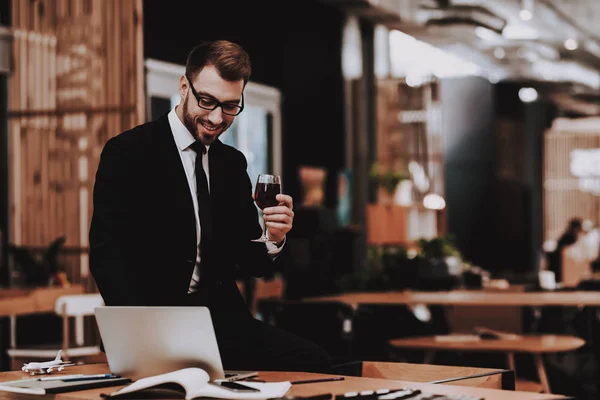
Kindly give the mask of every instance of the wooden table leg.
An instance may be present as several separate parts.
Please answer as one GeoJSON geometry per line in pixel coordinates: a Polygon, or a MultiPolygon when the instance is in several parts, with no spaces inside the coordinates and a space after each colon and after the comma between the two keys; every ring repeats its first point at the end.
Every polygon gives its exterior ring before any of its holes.
{"type": "Polygon", "coordinates": [[[432,364],[435,356],[435,350],[426,350],[424,356],[424,364],[432,364]]]}
{"type": "Polygon", "coordinates": [[[551,393],[548,379],[543,363],[542,354],[534,354],[533,356],[539,378],[542,385],[542,388],[545,393],[551,393]]]}
{"type": "Polygon", "coordinates": [[[509,369],[514,371],[516,376],[515,358],[515,354],[511,352],[509,352],[508,354],[507,352],[507,357],[508,365],[509,369]]]}
{"type": "Polygon", "coordinates": [[[16,348],[16,338],[17,332],[16,323],[17,325],[16,315],[10,315],[9,320],[10,328],[10,348],[16,348]]]}

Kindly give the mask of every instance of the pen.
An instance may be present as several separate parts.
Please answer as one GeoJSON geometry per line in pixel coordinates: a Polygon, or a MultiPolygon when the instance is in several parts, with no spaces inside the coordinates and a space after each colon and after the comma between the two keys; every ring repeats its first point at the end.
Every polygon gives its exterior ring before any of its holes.
{"type": "Polygon", "coordinates": [[[291,384],[302,384],[313,383],[326,382],[337,381],[341,381],[345,379],[344,377],[334,377],[332,378],[313,379],[307,380],[303,380],[291,381],[291,384]]]}
{"type": "Polygon", "coordinates": [[[90,380],[104,379],[113,378],[120,378],[120,376],[119,375],[109,374],[99,374],[95,375],[84,375],[77,377],[62,379],[62,381],[67,382],[79,381],[90,380]]]}
{"type": "Polygon", "coordinates": [[[271,398],[266,400],[330,400],[332,397],[332,393],[324,393],[326,394],[321,394],[310,396],[286,396],[275,398],[271,398]]]}
{"type": "Polygon", "coordinates": [[[72,375],[64,375],[60,376],[44,377],[38,378],[39,381],[48,381],[61,380],[71,378],[84,376],[84,374],[74,374],[72,375]]]}
{"type": "Polygon", "coordinates": [[[332,398],[332,394],[330,393],[324,393],[326,394],[322,394],[305,397],[296,397],[296,399],[301,400],[328,400],[332,398]]]}

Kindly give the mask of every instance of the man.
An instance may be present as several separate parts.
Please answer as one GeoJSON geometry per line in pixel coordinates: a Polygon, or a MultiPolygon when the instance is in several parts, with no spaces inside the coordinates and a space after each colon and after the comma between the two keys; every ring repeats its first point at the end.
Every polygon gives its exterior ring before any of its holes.
{"type": "Polygon", "coordinates": [[[156,120],[136,127],[109,140],[102,151],[94,188],[94,211],[90,232],[90,268],[107,306],[134,305],[159,306],[202,305],[210,309],[224,367],[230,369],[329,371],[330,359],[325,352],[312,343],[254,319],[236,286],[235,279],[241,273],[259,277],[274,272],[286,260],[285,239],[293,224],[293,198],[284,194],[277,195],[278,206],[263,209],[271,244],[251,242],[262,234],[253,200],[246,159],[241,152],[218,140],[244,108],[243,91],[251,73],[250,58],[240,46],[225,40],[199,44],[188,55],[185,75],[180,78],[179,90],[181,101],[172,111],[156,120]]]}

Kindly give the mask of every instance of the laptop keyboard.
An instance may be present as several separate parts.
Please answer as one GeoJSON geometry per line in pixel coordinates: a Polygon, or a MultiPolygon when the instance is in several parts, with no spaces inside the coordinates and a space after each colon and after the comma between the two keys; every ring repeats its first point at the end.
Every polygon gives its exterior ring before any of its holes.
{"type": "Polygon", "coordinates": [[[371,390],[356,392],[350,392],[340,395],[335,395],[335,400],[402,400],[406,399],[415,400],[484,400],[484,398],[470,395],[454,394],[449,395],[443,394],[436,394],[424,392],[418,389],[405,388],[396,390],[380,389],[375,391],[371,390]]]}

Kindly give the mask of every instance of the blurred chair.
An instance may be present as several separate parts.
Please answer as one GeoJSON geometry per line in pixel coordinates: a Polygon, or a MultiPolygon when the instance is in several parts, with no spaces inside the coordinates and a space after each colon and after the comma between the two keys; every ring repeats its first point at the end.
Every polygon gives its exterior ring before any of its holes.
{"type": "Polygon", "coordinates": [[[379,361],[400,361],[409,362],[413,361],[410,357],[405,359],[394,359],[395,354],[390,347],[389,340],[395,338],[411,337],[438,334],[445,334],[450,332],[444,307],[440,306],[412,305],[414,306],[383,304],[362,305],[355,311],[354,320],[354,348],[355,356],[362,360],[379,361]]]}
{"type": "Polygon", "coordinates": [[[582,280],[589,279],[592,275],[592,263],[593,259],[584,256],[575,251],[576,249],[572,246],[564,248],[561,253],[562,260],[561,264],[562,272],[561,270],[562,285],[566,287],[576,287],[582,280]]]}
{"type": "MultiPolygon", "coordinates": [[[[17,325],[16,316],[10,316],[10,347],[7,352],[11,362],[11,369],[19,369],[24,362],[54,359],[59,350],[62,350],[63,359],[73,361],[103,360],[103,355],[99,343],[99,336],[86,331],[85,317],[94,316],[94,308],[105,305],[101,296],[97,293],[87,294],[65,295],[58,298],[55,303],[55,314],[62,318],[62,343],[51,343],[29,348],[19,348],[16,342],[17,332],[17,325]]],[[[45,332],[42,327],[38,332],[43,336],[45,332]]],[[[87,325],[92,329],[96,327],[96,323],[87,325]]]]}
{"type": "Polygon", "coordinates": [[[337,302],[315,302],[287,301],[269,301],[270,308],[265,308],[268,321],[277,327],[306,339],[311,340],[322,348],[331,356],[334,363],[338,364],[354,360],[353,347],[353,325],[354,309],[349,305],[337,302]]]}
{"type": "Polygon", "coordinates": [[[236,279],[236,284],[238,289],[245,301],[246,299],[246,292],[245,283],[243,279],[236,279]]]}

